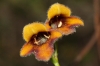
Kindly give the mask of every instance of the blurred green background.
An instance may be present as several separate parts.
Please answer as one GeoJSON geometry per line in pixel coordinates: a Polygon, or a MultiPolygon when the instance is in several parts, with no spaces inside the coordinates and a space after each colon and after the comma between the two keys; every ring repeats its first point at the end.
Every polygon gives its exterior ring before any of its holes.
{"type": "MultiPolygon", "coordinates": [[[[47,62],[37,61],[33,55],[26,57],[20,57],[19,53],[21,48],[25,42],[22,37],[22,31],[24,26],[29,23],[36,21],[45,22],[45,21],[47,17],[47,11],[50,6],[55,3],[58,2],[67,6],[72,9],[72,15],[78,16],[84,21],[85,25],[84,27],[80,27],[78,28],[76,33],[66,36],[62,36],[64,37],[58,40],[60,41],[57,41],[58,47],[58,53],[59,61],[61,65],[62,66],[74,66],[73,62],[76,57],[81,51],[85,46],[91,37],[94,32],[93,17],[94,12],[93,7],[93,0],[0,0],[0,66],[52,66],[54,65],[50,62],[52,61],[47,62]]],[[[77,65],[78,66],[99,66],[98,55],[97,51],[97,47],[95,44],[93,47],[86,55],[77,65]]]]}

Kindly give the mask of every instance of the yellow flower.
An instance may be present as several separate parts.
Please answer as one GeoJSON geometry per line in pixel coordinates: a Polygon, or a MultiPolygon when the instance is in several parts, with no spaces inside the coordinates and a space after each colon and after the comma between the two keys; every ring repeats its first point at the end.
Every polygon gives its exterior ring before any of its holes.
{"type": "Polygon", "coordinates": [[[44,61],[48,61],[51,57],[54,51],[54,45],[53,45],[56,40],[62,36],[63,35],[59,32],[55,30],[48,31],[44,25],[40,23],[36,22],[37,23],[32,23],[25,26],[23,30],[23,37],[26,42],[21,49],[20,53],[20,57],[21,55],[23,57],[29,55],[33,53],[35,56],[37,60],[44,61]]]}
{"type": "Polygon", "coordinates": [[[84,26],[84,25],[83,21],[79,18],[75,16],[69,16],[71,15],[71,11],[68,7],[63,5],[63,4],[56,3],[52,5],[51,6],[48,11],[48,15],[47,13],[48,18],[45,23],[45,25],[48,29],[52,29],[57,30],[63,34],[66,35],[70,34],[76,31],[75,28],[76,27],[80,26],[84,26]]]}

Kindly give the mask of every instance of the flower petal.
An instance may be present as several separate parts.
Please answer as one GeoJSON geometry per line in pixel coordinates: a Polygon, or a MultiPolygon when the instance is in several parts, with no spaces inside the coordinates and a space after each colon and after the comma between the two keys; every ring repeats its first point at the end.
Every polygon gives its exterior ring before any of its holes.
{"type": "Polygon", "coordinates": [[[51,46],[50,43],[54,40],[50,40],[44,44],[40,46],[37,46],[39,47],[35,49],[34,52],[36,59],[40,61],[48,61],[51,57],[54,51],[53,47],[53,43],[51,46]]]}
{"type": "Polygon", "coordinates": [[[70,8],[69,8],[62,4],[56,3],[52,5],[51,6],[48,11],[48,14],[47,15],[49,20],[55,16],[61,14],[62,14],[68,17],[69,16],[71,15],[71,11],[70,8]]]}
{"type": "Polygon", "coordinates": [[[67,17],[66,20],[66,24],[71,25],[69,26],[76,25],[84,26],[84,24],[82,20],[78,17],[74,16],[70,16],[72,17],[67,17]]]}
{"type": "Polygon", "coordinates": [[[21,58],[22,57],[29,55],[33,52],[34,45],[33,45],[30,43],[25,43],[21,49],[20,54],[21,58]]]}
{"type": "Polygon", "coordinates": [[[47,31],[46,27],[41,23],[35,22],[36,23],[32,23],[27,25],[23,28],[23,37],[26,42],[28,42],[32,36],[33,35],[38,33],[39,32],[43,31],[47,31]]]}

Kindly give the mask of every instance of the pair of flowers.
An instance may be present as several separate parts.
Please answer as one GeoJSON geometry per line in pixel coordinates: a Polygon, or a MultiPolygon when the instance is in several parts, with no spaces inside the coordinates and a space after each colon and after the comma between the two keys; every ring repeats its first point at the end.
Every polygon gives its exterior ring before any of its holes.
{"type": "Polygon", "coordinates": [[[23,37],[26,42],[21,49],[20,54],[20,56],[25,57],[23,56],[27,56],[33,53],[35,56],[37,60],[42,61],[48,61],[51,57],[54,51],[54,42],[58,39],[64,35],[67,35],[72,33],[76,31],[75,28],[76,27],[80,26],[84,26],[84,25],[83,21],[79,18],[75,16],[69,16],[71,15],[71,11],[70,8],[67,7],[62,4],[56,3],[52,5],[51,6],[48,11],[47,15],[47,19],[45,23],[43,24],[39,22],[34,22],[27,25],[23,28],[23,37]]]}

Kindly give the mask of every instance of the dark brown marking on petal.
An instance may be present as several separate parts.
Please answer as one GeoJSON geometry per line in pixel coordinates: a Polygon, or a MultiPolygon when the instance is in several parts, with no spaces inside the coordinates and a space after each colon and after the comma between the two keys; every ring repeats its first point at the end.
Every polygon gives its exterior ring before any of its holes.
{"type": "Polygon", "coordinates": [[[32,36],[30,40],[31,43],[37,45],[41,45],[47,41],[50,37],[50,32],[39,32],[39,33],[32,36]]]}
{"type": "Polygon", "coordinates": [[[60,14],[55,16],[49,21],[49,25],[53,28],[59,28],[63,26],[65,24],[66,18],[63,14],[60,14]]]}

